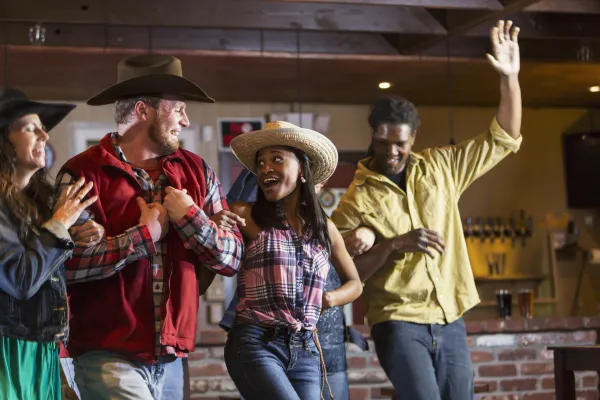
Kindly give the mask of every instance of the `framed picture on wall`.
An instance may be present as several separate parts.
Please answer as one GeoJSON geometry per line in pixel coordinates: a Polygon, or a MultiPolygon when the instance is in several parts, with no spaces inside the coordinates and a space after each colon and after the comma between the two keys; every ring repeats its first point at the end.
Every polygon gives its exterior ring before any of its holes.
{"type": "Polygon", "coordinates": [[[219,151],[231,151],[230,144],[232,139],[240,135],[251,131],[263,129],[265,122],[265,118],[220,118],[217,120],[217,124],[219,143],[218,141],[219,151]]]}

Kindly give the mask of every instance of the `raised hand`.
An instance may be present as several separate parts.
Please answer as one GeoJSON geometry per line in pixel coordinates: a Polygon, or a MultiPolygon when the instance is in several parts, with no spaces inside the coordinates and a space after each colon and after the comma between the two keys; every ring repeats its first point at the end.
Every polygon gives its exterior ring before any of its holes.
{"type": "Polygon", "coordinates": [[[500,20],[495,27],[491,28],[490,36],[492,47],[491,54],[487,54],[488,61],[497,72],[504,76],[517,75],[520,69],[520,55],[518,41],[519,28],[515,26],[511,32],[512,21],[506,21],[500,20]]]}
{"type": "Polygon", "coordinates": [[[80,179],[65,188],[60,195],[55,205],[52,218],[60,222],[68,229],[76,222],[82,212],[97,200],[98,196],[95,195],[85,200],[84,199],[93,186],[93,182],[89,182],[84,186],[85,180],[82,176],[80,179]]]}
{"type": "Polygon", "coordinates": [[[137,196],[136,200],[141,212],[139,223],[143,225],[146,225],[151,235],[154,242],[158,242],[167,234],[169,227],[169,220],[167,212],[164,206],[158,203],[153,203],[147,204],[143,198],[137,196]]]}

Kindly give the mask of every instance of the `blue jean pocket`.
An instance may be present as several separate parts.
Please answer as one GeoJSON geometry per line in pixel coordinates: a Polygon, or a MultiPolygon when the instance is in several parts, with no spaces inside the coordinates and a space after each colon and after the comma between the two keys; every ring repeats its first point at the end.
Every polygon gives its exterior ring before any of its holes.
{"type": "Polygon", "coordinates": [[[237,355],[240,361],[252,361],[261,356],[264,351],[269,351],[271,346],[271,342],[267,336],[264,328],[251,325],[244,325],[242,326],[236,326],[232,332],[236,348],[237,355]]]}

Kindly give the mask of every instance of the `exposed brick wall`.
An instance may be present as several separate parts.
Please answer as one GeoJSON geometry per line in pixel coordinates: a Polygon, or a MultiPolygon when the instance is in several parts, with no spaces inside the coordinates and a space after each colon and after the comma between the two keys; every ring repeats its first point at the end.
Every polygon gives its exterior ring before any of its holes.
{"type": "MultiPolygon", "coordinates": [[[[590,330],[568,332],[515,333],[507,334],[488,334],[471,336],[471,356],[474,367],[475,377],[477,386],[488,393],[478,393],[478,400],[547,400],[554,399],[553,355],[552,351],[547,350],[547,346],[554,344],[575,345],[596,344],[596,331],[590,330]]],[[[597,374],[593,372],[577,373],[578,399],[597,399],[597,374]]]]}
{"type": "MultiPolygon", "coordinates": [[[[600,327],[600,318],[548,318],[527,321],[515,320],[504,322],[495,320],[468,322],[467,326],[476,383],[479,392],[476,396],[476,400],[554,400],[553,353],[546,348],[550,345],[584,345],[595,344],[597,340],[596,330],[600,327]]],[[[198,399],[218,399],[236,395],[235,386],[227,374],[223,359],[224,333],[219,331],[205,331],[200,334],[201,346],[190,356],[190,372],[192,397],[198,399]]],[[[386,389],[392,387],[380,366],[370,341],[371,352],[357,352],[351,348],[348,353],[351,400],[390,399],[386,389]]],[[[598,378],[595,372],[577,373],[578,400],[598,399],[598,378]]]]}

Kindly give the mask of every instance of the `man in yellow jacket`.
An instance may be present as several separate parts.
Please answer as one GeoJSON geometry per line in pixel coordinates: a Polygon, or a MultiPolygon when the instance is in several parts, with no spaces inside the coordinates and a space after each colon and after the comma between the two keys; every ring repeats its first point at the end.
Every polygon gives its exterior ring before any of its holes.
{"type": "Polygon", "coordinates": [[[403,98],[385,98],[373,104],[369,118],[372,135],[370,157],[360,162],[353,181],[331,218],[341,231],[348,231],[364,225],[377,233],[377,244],[368,252],[356,255],[355,263],[365,284],[363,295],[368,319],[379,360],[395,388],[397,400],[471,399],[473,395],[473,378],[463,314],[478,303],[479,299],[470,266],[457,203],[461,195],[472,182],[483,175],[507,156],[519,149],[522,140],[520,132],[522,108],[519,81],[520,58],[517,40],[518,28],[511,29],[512,23],[501,21],[491,31],[492,52],[487,56],[492,68],[500,74],[500,107],[488,130],[476,137],[454,146],[430,149],[417,154],[411,151],[420,122],[415,106],[403,98]]]}

